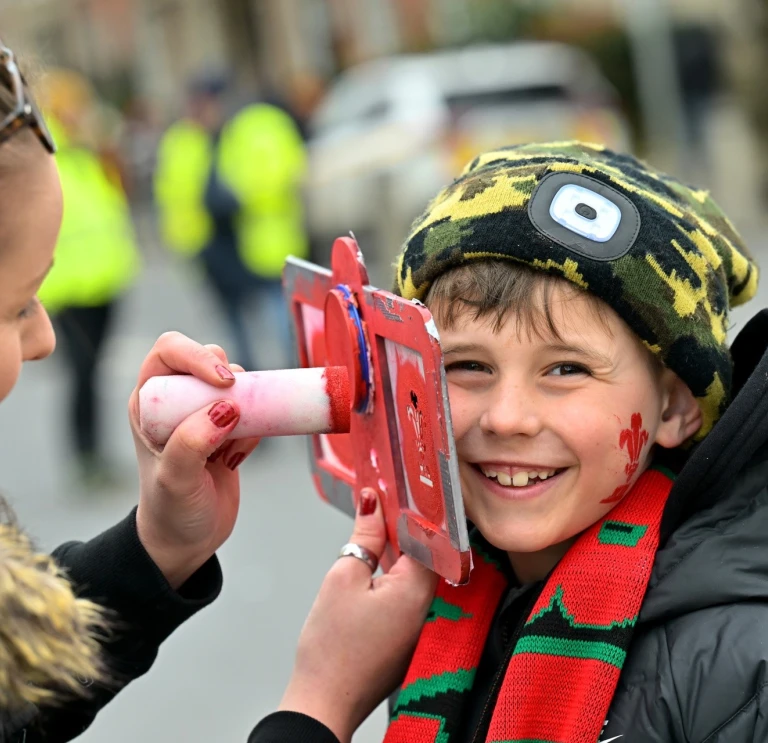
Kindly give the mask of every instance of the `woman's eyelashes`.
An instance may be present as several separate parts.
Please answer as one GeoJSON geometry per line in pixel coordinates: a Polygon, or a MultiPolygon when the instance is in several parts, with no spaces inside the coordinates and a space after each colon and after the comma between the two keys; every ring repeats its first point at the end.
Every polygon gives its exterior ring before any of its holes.
{"type": "Polygon", "coordinates": [[[33,315],[36,310],[38,306],[38,301],[36,296],[27,302],[21,310],[17,314],[17,318],[21,320],[25,319],[33,315]]]}

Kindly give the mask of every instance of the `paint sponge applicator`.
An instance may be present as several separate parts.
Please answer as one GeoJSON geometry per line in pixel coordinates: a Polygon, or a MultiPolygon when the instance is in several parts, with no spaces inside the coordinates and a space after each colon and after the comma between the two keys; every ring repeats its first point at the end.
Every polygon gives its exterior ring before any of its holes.
{"type": "Polygon", "coordinates": [[[140,422],[143,431],[158,444],[165,444],[176,427],[191,414],[219,400],[226,399],[236,403],[240,411],[240,420],[230,438],[263,437],[305,434],[348,433],[350,428],[351,400],[348,369],[342,367],[305,368],[235,373],[235,385],[225,390],[211,386],[193,376],[179,375],[154,377],[148,380],[139,392],[140,422]]]}

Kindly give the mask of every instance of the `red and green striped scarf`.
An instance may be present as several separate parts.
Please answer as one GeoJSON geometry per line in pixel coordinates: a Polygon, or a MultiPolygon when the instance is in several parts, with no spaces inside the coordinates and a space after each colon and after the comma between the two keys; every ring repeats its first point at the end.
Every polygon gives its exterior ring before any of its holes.
{"type": "MultiPolygon", "coordinates": [[[[598,741],[622,668],[651,573],[658,544],[662,513],[673,482],[658,469],[645,472],[624,500],[581,536],[552,572],[519,635],[495,705],[486,743],[594,743],[598,741]]],[[[451,743],[471,688],[496,609],[508,582],[497,561],[477,548],[473,549],[474,566],[468,586],[453,587],[442,582],[438,589],[397,702],[384,743],[451,743]]]]}

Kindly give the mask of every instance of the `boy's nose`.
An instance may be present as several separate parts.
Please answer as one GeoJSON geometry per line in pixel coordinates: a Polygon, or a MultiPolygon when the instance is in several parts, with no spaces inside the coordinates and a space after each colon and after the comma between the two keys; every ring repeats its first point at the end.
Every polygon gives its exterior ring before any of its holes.
{"type": "Polygon", "coordinates": [[[518,435],[523,435],[532,437],[538,434],[542,428],[542,418],[531,393],[523,384],[507,383],[498,385],[489,399],[489,404],[481,416],[480,421],[480,426],[484,433],[506,438],[518,435]]]}

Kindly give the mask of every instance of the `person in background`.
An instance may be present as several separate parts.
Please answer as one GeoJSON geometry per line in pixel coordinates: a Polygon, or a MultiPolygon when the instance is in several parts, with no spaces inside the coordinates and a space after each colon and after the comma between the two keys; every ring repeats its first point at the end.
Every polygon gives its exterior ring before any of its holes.
{"type": "Polygon", "coordinates": [[[115,478],[103,449],[99,424],[99,368],[121,298],[132,284],[140,268],[140,260],[126,198],[121,185],[119,173],[111,158],[104,161],[99,155],[98,110],[96,96],[89,82],[77,72],[52,68],[40,83],[40,98],[59,148],[56,156],[64,198],[63,221],[56,248],[56,262],[39,291],[40,300],[54,319],[62,344],[61,358],[66,362],[70,375],[68,402],[69,439],[73,444],[77,460],[77,473],[85,486],[103,486],[115,478]]]}
{"type": "Polygon", "coordinates": [[[265,362],[255,356],[253,335],[248,326],[248,308],[253,299],[261,300],[270,315],[270,327],[275,328],[286,359],[291,356],[288,318],[282,294],[281,275],[285,259],[290,255],[306,257],[308,253],[300,189],[305,169],[305,149],[299,130],[289,113],[263,101],[247,105],[228,118],[226,100],[229,87],[225,78],[213,75],[199,78],[191,86],[186,115],[167,130],[160,142],[154,183],[161,238],[172,251],[199,258],[209,284],[222,309],[235,344],[238,363],[250,370],[265,362]]]}

